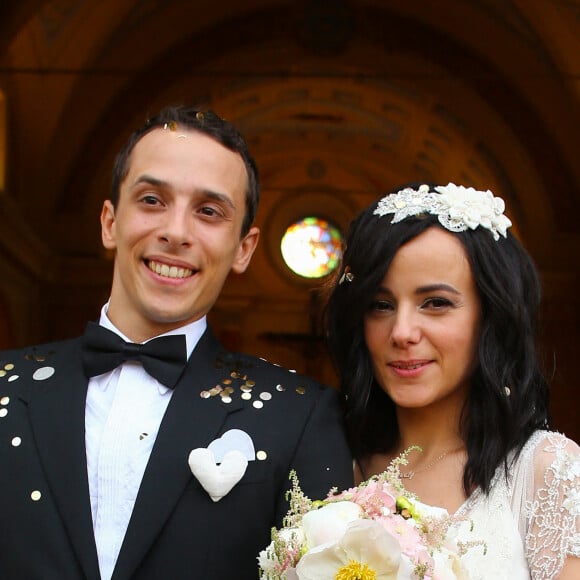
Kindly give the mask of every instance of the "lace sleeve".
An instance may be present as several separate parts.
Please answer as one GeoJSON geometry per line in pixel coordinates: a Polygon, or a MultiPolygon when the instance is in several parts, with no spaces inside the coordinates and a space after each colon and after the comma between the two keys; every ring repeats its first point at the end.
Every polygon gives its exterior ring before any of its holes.
{"type": "Polygon", "coordinates": [[[523,510],[527,529],[525,542],[526,554],[532,578],[536,580],[551,580],[559,574],[568,556],[580,557],[580,448],[576,443],[557,433],[547,433],[531,451],[531,458],[533,462],[533,485],[528,486],[528,491],[523,510]]]}

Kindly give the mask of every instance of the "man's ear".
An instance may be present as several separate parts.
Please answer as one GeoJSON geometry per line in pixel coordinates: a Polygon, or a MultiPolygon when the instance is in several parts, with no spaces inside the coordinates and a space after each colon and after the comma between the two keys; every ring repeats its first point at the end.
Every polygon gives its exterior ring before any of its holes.
{"type": "Polygon", "coordinates": [[[238,247],[236,256],[232,265],[232,271],[237,274],[243,273],[247,268],[258,243],[260,232],[259,228],[254,226],[249,231],[240,241],[238,247]]]}
{"type": "Polygon", "coordinates": [[[103,204],[101,215],[101,226],[102,242],[104,247],[109,250],[114,250],[116,247],[116,231],[115,208],[110,200],[105,200],[103,204]]]}

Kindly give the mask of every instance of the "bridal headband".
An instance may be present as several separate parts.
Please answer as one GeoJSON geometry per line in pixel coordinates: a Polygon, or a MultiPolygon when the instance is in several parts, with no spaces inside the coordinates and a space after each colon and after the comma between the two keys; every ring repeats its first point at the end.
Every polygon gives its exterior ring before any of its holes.
{"type": "Polygon", "coordinates": [[[378,202],[374,215],[383,216],[390,214],[395,214],[390,223],[397,223],[408,217],[426,213],[436,215],[440,223],[449,231],[458,232],[481,227],[490,230],[495,240],[499,240],[499,235],[507,237],[507,229],[513,224],[504,214],[505,204],[502,198],[494,196],[491,191],[478,191],[471,187],[458,186],[450,182],[447,186],[436,186],[434,192],[429,190],[429,185],[423,184],[416,190],[410,187],[404,188],[396,193],[387,195],[378,202]]]}
{"type": "MultiPolygon", "coordinates": [[[[390,214],[394,214],[391,223],[397,223],[408,217],[423,214],[429,214],[436,215],[442,226],[451,232],[459,232],[480,227],[487,229],[491,232],[495,240],[499,240],[500,234],[507,238],[507,230],[512,224],[511,220],[504,215],[505,205],[503,198],[493,196],[492,191],[479,191],[471,187],[460,186],[450,183],[446,186],[436,186],[432,192],[427,184],[420,185],[418,189],[407,187],[395,193],[389,194],[381,199],[373,213],[381,217],[390,214]]],[[[339,284],[352,281],[354,277],[347,264],[339,280],[339,284]]]]}

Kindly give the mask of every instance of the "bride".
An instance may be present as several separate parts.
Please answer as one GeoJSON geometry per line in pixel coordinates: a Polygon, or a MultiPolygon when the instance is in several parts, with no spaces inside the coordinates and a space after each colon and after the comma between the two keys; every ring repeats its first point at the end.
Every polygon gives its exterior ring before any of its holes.
{"type": "Polygon", "coordinates": [[[540,370],[535,347],[535,326],[540,297],[538,275],[530,257],[511,233],[502,200],[488,193],[452,184],[442,187],[408,186],[370,206],[353,222],[346,246],[340,280],[332,290],[326,314],[328,336],[332,354],[338,369],[358,482],[384,470],[392,459],[413,445],[422,449],[411,454],[402,474],[405,487],[425,503],[438,506],[462,518],[460,535],[464,541],[483,540],[487,550],[469,549],[464,559],[472,579],[580,579],[580,447],[566,436],[550,430],[548,423],[548,386],[540,370]]]}

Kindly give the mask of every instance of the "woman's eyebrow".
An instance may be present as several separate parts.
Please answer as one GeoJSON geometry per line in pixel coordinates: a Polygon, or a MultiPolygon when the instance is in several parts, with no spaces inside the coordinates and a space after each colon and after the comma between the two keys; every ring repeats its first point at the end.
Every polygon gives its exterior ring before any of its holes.
{"type": "Polygon", "coordinates": [[[458,295],[462,293],[451,285],[444,283],[434,283],[436,284],[431,284],[419,287],[415,290],[415,294],[424,294],[439,291],[444,291],[452,293],[458,295]]]}

